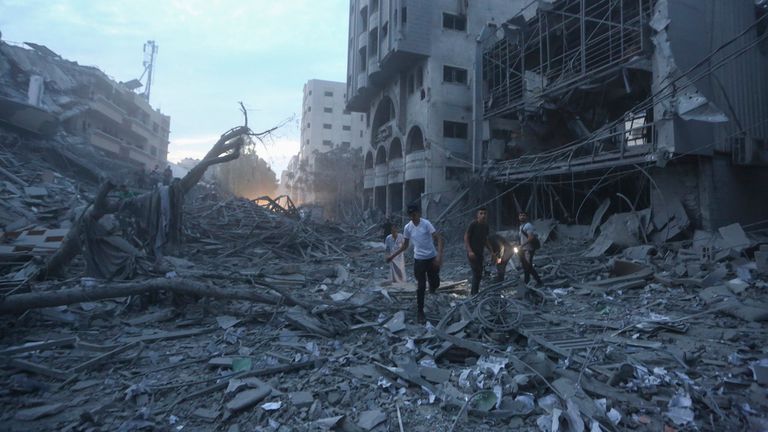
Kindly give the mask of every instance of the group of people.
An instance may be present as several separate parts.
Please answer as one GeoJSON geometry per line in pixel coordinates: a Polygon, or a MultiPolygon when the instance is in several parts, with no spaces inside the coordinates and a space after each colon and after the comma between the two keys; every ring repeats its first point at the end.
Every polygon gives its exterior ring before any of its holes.
{"type": "MultiPolygon", "coordinates": [[[[431,294],[437,291],[440,283],[439,271],[443,260],[444,240],[429,220],[422,218],[420,208],[412,204],[407,210],[410,220],[405,226],[401,235],[397,224],[387,223],[390,233],[385,240],[386,260],[390,265],[390,274],[392,281],[397,283],[406,281],[404,252],[414,243],[414,274],[417,284],[417,321],[422,324],[426,322],[424,303],[427,283],[431,294]]],[[[520,212],[518,216],[520,224],[519,233],[519,245],[514,244],[498,234],[490,234],[487,209],[482,207],[477,210],[475,218],[469,225],[464,235],[464,245],[472,272],[471,295],[478,294],[484,271],[484,251],[489,250],[497,270],[495,281],[499,282],[504,280],[507,264],[517,252],[524,272],[524,280],[527,285],[532,276],[538,286],[542,285],[541,279],[534,267],[533,260],[536,250],[540,248],[540,243],[534,228],[525,212],[520,212]]]]}
{"type": "Polygon", "coordinates": [[[138,172],[136,180],[138,188],[143,189],[151,189],[160,184],[164,186],[169,186],[173,179],[173,173],[170,165],[167,165],[165,169],[161,172],[158,165],[155,165],[148,175],[143,168],[138,172]]]}

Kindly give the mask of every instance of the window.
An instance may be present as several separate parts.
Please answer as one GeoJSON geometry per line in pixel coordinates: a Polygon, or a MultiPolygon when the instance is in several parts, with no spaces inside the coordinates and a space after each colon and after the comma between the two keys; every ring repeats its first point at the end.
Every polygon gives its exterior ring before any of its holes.
{"type": "Polygon", "coordinates": [[[360,114],[360,121],[363,121],[364,119],[364,114],[360,114]]]}
{"type": "Polygon", "coordinates": [[[381,31],[381,39],[383,40],[387,37],[388,33],[388,22],[387,22],[383,24],[381,31]]]}
{"type": "Polygon", "coordinates": [[[466,16],[450,14],[451,13],[443,13],[443,28],[453,30],[462,31],[466,31],[466,16]]]}
{"type": "Polygon", "coordinates": [[[309,94],[311,97],[312,93],[312,90],[309,90],[308,92],[308,96],[309,94]]]}
{"type": "Polygon", "coordinates": [[[351,146],[351,142],[347,141],[342,141],[341,146],[344,148],[349,148],[351,146]]]}
{"type": "Polygon", "coordinates": [[[363,136],[363,132],[361,129],[360,134],[361,139],[363,136]]]}
{"type": "Polygon", "coordinates": [[[415,82],[413,73],[408,75],[407,84],[408,94],[413,94],[415,90],[415,82]]]}
{"type": "Polygon", "coordinates": [[[378,50],[378,30],[379,29],[375,28],[370,31],[369,36],[369,43],[368,41],[369,52],[368,54],[370,58],[374,58],[377,54],[378,50]]]}
{"type": "Polygon", "coordinates": [[[309,146],[310,142],[310,140],[308,139],[305,140],[305,145],[308,146],[309,146]]]}
{"type": "Polygon", "coordinates": [[[306,126],[307,129],[311,128],[310,127],[310,122],[308,122],[306,126]]]}
{"type": "Polygon", "coordinates": [[[407,23],[407,7],[402,7],[401,16],[401,21],[403,25],[407,23]]]}
{"type": "Polygon", "coordinates": [[[307,112],[311,112],[312,108],[313,107],[309,106],[307,108],[307,112]]]}
{"type": "Polygon", "coordinates": [[[333,97],[333,95],[334,95],[332,91],[325,91],[324,94],[324,96],[329,97],[333,97]]]}
{"type": "Polygon", "coordinates": [[[379,5],[379,0],[372,0],[371,3],[371,14],[372,14],[377,11],[378,11],[379,5]]]}
{"type": "Polygon", "coordinates": [[[324,107],[324,113],[332,113],[333,111],[334,110],[330,107],[324,107]]]}
{"type": "Polygon", "coordinates": [[[420,88],[421,87],[423,86],[423,81],[424,77],[423,68],[422,66],[418,66],[416,69],[416,87],[420,88]]]}
{"type": "Polygon", "coordinates": [[[447,138],[451,138],[468,139],[468,124],[463,122],[443,121],[443,136],[447,138]]]}
{"type": "Polygon", "coordinates": [[[330,124],[323,124],[323,128],[326,129],[332,129],[332,125],[330,124]]]}
{"type": "Polygon", "coordinates": [[[467,84],[467,70],[465,69],[448,66],[444,66],[443,71],[444,76],[443,81],[447,83],[452,83],[467,84]]]}
{"type": "Polygon", "coordinates": [[[322,143],[325,146],[333,146],[333,142],[330,140],[323,140],[322,143]]]}
{"type": "Polygon", "coordinates": [[[469,170],[465,168],[457,167],[445,167],[445,180],[461,180],[469,175],[469,170]]]}
{"type": "Polygon", "coordinates": [[[152,156],[156,156],[157,154],[157,148],[154,146],[150,146],[150,153],[152,156]]]}
{"type": "Polygon", "coordinates": [[[499,140],[503,140],[506,141],[510,139],[510,131],[502,129],[492,129],[491,132],[491,139],[499,140]]]}
{"type": "Polygon", "coordinates": [[[343,125],[342,128],[342,130],[346,131],[350,131],[351,130],[351,126],[347,125],[343,125]]]}
{"type": "Polygon", "coordinates": [[[364,72],[366,71],[367,59],[367,51],[366,47],[362,47],[359,51],[359,70],[360,72],[364,72]]]}

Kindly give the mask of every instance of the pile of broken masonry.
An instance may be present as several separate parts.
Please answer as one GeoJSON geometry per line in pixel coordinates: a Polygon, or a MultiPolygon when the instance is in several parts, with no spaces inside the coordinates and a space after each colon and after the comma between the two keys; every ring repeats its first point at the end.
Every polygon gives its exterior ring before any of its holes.
{"type": "Polygon", "coordinates": [[[248,200],[221,196],[203,187],[185,201],[184,243],[178,257],[166,257],[162,268],[147,266],[133,280],[105,282],[83,277],[83,260],[75,260],[61,277],[35,281],[30,270],[55,249],[71,225],[72,209],[90,202],[96,186],[49,166],[36,155],[15,151],[0,152],[0,215],[4,230],[0,265],[3,312],[0,344],[2,421],[4,430],[120,431],[189,430],[254,431],[338,430],[343,431],[480,431],[484,430],[597,431],[767,430],[768,356],[766,349],[766,233],[731,225],[712,233],[696,232],[690,240],[629,245],[616,240],[615,226],[625,226],[631,218],[611,217],[587,227],[558,225],[552,221],[535,221],[545,243],[536,260],[546,288],[525,289],[512,271],[507,282],[483,285],[479,296],[469,297],[461,243],[449,242],[442,287],[427,299],[428,326],[414,325],[415,294],[412,284],[389,284],[379,237],[357,235],[377,229],[306,223],[271,212],[248,200]],[[82,301],[22,311],[3,308],[22,296],[117,289],[131,286],[156,287],[151,294],[82,301]],[[209,297],[185,294],[184,287],[210,293],[209,297]]]}

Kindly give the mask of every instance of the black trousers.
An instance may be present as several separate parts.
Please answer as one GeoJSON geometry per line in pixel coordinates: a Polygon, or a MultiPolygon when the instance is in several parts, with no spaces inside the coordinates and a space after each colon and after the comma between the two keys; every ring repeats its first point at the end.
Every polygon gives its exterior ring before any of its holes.
{"type": "Polygon", "coordinates": [[[439,268],[437,268],[433,265],[435,258],[420,260],[422,259],[414,259],[414,275],[417,282],[417,311],[420,315],[424,313],[424,303],[427,281],[429,282],[430,292],[435,292],[439,287],[440,282],[439,273],[439,268]]]}
{"type": "Polygon", "coordinates": [[[535,252],[536,251],[523,249],[521,250],[519,255],[520,259],[524,272],[524,281],[526,284],[530,281],[530,277],[533,276],[534,280],[539,284],[542,284],[541,279],[533,265],[533,260],[535,252]]]}
{"type": "Polygon", "coordinates": [[[468,259],[472,273],[471,290],[471,294],[473,295],[478,293],[480,284],[483,274],[484,270],[483,265],[484,257],[482,253],[475,253],[475,259],[473,260],[468,257],[468,259]]]}

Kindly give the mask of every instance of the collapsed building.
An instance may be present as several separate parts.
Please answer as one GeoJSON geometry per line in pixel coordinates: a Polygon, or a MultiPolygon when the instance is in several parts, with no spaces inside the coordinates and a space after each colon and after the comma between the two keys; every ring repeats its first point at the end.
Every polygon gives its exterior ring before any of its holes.
{"type": "Polygon", "coordinates": [[[166,166],[170,128],[170,117],[151,107],[146,95],[135,92],[142,84],[136,79],[122,84],[95,67],[81,65],[63,58],[45,46],[29,42],[25,43],[26,47],[0,41],[0,122],[11,128],[43,137],[50,137],[64,131],[68,140],[90,146],[99,153],[135,169],[151,170],[157,165],[166,166]]]}
{"type": "Polygon", "coordinates": [[[498,219],[508,224],[520,210],[573,223],[583,223],[610,206],[611,212],[627,212],[650,208],[653,212],[652,223],[660,241],[668,240],[689,226],[711,230],[735,221],[749,225],[766,219],[768,204],[759,185],[768,183],[768,49],[764,2],[697,0],[562,0],[539,2],[536,12],[527,11],[500,25],[488,24],[480,35],[476,54],[473,158],[475,169],[496,186],[493,195],[498,219]]]}

